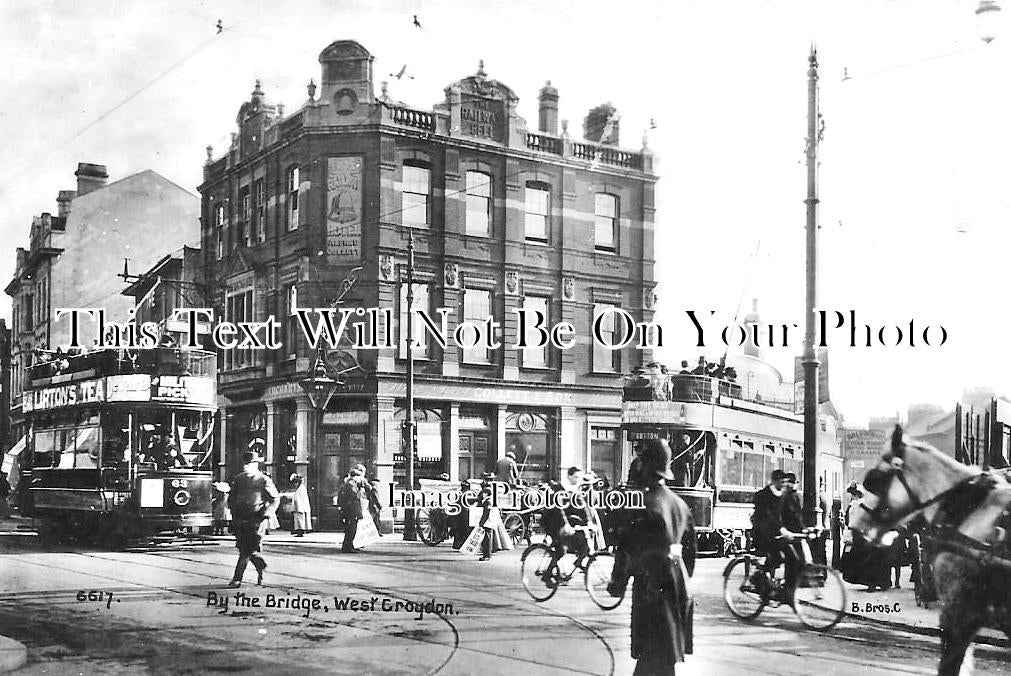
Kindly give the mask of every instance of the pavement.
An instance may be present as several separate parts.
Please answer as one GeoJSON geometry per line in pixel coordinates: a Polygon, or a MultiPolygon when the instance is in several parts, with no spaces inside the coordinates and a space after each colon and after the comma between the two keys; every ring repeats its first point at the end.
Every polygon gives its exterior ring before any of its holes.
{"type": "MultiPolygon", "coordinates": [[[[917,606],[912,583],[905,582],[903,587],[867,593],[865,585],[855,585],[847,583],[847,603],[846,614],[852,619],[878,625],[899,628],[915,633],[932,636],[939,636],[940,602],[933,602],[929,608],[917,606]]],[[[994,629],[984,628],[979,631],[975,639],[976,643],[1008,648],[1011,644],[1003,633],[994,629]]],[[[908,577],[908,569],[903,569],[903,577],[908,577]]]]}

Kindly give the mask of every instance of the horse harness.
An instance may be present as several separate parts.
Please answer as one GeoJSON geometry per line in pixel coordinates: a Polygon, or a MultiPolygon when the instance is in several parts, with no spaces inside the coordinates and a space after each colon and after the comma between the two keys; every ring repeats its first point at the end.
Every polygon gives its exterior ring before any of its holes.
{"type": "Polygon", "coordinates": [[[880,498],[878,506],[871,508],[862,502],[858,505],[874,518],[890,510],[883,497],[893,479],[898,480],[906,492],[913,506],[900,520],[922,511],[937,503],[940,508],[933,520],[926,523],[926,531],[921,536],[923,541],[936,551],[947,551],[972,560],[985,567],[1001,568],[1011,572],[1011,543],[1008,539],[1008,534],[1011,529],[1011,504],[1006,505],[995,525],[997,535],[993,545],[961,533],[958,528],[976,509],[980,507],[996,486],[996,479],[990,474],[982,473],[962,481],[926,501],[921,501],[911,488],[903,472],[901,464],[892,463],[889,470],[871,469],[864,478],[864,486],[868,492],[880,498]]]}

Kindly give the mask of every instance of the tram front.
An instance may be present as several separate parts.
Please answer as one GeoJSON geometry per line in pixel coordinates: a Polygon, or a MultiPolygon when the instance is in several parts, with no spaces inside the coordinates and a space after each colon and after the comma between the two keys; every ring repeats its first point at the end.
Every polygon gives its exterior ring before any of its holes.
{"type": "Polygon", "coordinates": [[[39,521],[40,532],[64,539],[134,538],[183,529],[192,532],[211,526],[211,487],[214,458],[213,432],[216,406],[215,355],[199,350],[160,348],[139,351],[103,350],[62,357],[33,367],[22,405],[30,424],[30,465],[25,477],[28,488],[27,510],[39,521]]]}

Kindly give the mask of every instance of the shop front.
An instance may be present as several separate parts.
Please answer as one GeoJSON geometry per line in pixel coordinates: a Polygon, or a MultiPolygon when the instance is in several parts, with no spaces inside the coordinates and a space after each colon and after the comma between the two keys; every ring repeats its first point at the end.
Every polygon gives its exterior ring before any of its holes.
{"type": "Polygon", "coordinates": [[[560,472],[556,428],[556,417],[553,411],[546,409],[523,409],[512,407],[507,410],[505,435],[506,449],[514,453],[521,473],[521,478],[529,484],[535,484],[548,479],[557,478],[560,472]]]}
{"type": "Polygon", "coordinates": [[[340,405],[348,410],[323,412],[316,442],[310,450],[308,485],[315,488],[315,495],[310,494],[314,512],[318,516],[320,529],[336,529],[340,526],[339,511],[334,502],[344,479],[353,467],[360,464],[366,467],[366,473],[369,479],[375,478],[371,462],[370,445],[368,441],[369,420],[365,402],[350,402],[343,400],[340,405]]]}

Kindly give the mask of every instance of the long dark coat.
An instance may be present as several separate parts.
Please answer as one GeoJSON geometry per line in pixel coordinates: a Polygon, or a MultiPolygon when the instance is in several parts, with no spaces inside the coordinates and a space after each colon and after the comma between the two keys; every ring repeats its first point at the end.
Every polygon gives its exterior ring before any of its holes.
{"type": "Polygon", "coordinates": [[[681,560],[671,560],[668,555],[670,544],[680,544],[687,533],[694,530],[691,512],[683,500],[661,483],[650,487],[645,496],[645,508],[633,527],[632,539],[636,542],[632,565],[633,582],[631,632],[631,656],[639,662],[636,673],[674,673],[674,666],[692,652],[692,621],[693,603],[687,585],[689,572],[681,560]]]}

